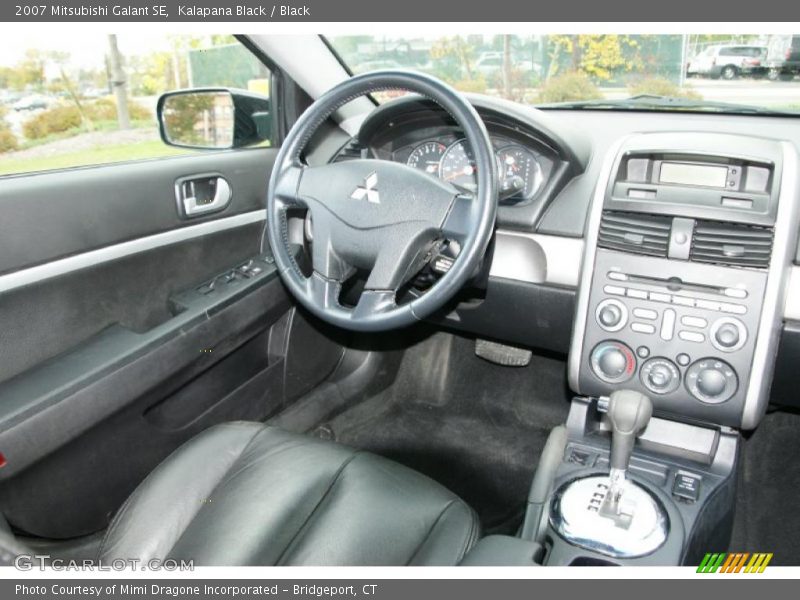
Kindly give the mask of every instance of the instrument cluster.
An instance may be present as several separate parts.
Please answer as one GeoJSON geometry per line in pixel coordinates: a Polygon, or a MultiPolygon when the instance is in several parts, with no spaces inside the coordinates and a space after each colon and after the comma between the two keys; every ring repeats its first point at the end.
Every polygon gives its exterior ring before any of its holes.
{"type": "MultiPolygon", "coordinates": [[[[422,170],[431,175],[469,192],[475,191],[477,184],[477,167],[472,151],[466,139],[455,134],[450,134],[428,138],[419,142],[409,144],[395,150],[392,154],[392,161],[405,162],[408,166],[422,170]]],[[[497,136],[492,136],[498,175],[498,179],[501,201],[516,202],[532,199],[541,190],[551,166],[550,160],[539,152],[514,140],[497,136]]]]}

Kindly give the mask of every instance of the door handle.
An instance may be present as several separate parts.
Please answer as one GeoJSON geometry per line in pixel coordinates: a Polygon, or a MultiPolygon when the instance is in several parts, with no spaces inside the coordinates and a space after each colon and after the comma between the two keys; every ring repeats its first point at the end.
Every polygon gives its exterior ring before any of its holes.
{"type": "Polygon", "coordinates": [[[175,189],[179,212],[186,218],[194,217],[222,210],[229,205],[232,197],[231,186],[225,178],[218,174],[201,174],[181,178],[176,181],[175,189]]]}

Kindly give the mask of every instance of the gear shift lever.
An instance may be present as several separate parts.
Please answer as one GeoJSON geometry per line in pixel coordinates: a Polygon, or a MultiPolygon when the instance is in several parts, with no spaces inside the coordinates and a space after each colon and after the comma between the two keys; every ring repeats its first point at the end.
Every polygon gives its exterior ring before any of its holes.
{"type": "MultiPolygon", "coordinates": [[[[612,393],[605,408],[612,432],[609,474],[597,473],[591,468],[587,474],[568,480],[555,490],[550,506],[549,522],[553,530],[572,545],[615,557],[627,558],[644,556],[653,552],[665,543],[670,533],[670,521],[666,508],[653,487],[645,481],[634,481],[626,478],[636,438],[646,428],[652,415],[652,403],[647,396],[632,390],[620,390],[612,393]]],[[[606,398],[598,402],[602,411],[606,398]]]]}
{"type": "Polygon", "coordinates": [[[619,515],[620,502],[624,489],[627,472],[636,437],[646,428],[652,415],[652,401],[645,395],[632,390],[619,390],[612,393],[609,400],[607,414],[612,427],[612,437],[610,459],[610,485],[606,500],[606,510],[619,515]]]}

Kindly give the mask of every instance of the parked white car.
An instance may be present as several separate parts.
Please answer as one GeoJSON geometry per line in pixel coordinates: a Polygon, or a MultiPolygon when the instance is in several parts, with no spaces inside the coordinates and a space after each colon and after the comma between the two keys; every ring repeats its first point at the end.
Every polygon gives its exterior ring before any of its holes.
{"type": "Polygon", "coordinates": [[[763,75],[766,71],[767,47],[752,45],[715,45],[708,47],[692,59],[688,65],[687,76],[701,76],[731,80],[744,75],[763,75]]]}

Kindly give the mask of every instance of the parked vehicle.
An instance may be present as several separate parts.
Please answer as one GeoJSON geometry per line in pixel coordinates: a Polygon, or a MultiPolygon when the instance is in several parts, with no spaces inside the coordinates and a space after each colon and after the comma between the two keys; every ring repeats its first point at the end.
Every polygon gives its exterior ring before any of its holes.
{"type": "Polygon", "coordinates": [[[768,52],[766,65],[769,79],[776,80],[791,81],[796,75],[800,74],[800,35],[772,35],[768,45],[768,52]]]}
{"type": "Polygon", "coordinates": [[[767,47],[752,45],[715,45],[708,47],[690,61],[686,71],[688,76],[701,76],[731,80],[741,76],[760,76],[766,73],[765,61],[767,57],[767,47]]]}
{"type": "MultiPolygon", "coordinates": [[[[475,64],[475,70],[479,73],[486,77],[490,76],[500,71],[503,67],[504,56],[502,52],[485,52],[479,57],[475,64]]],[[[530,59],[521,59],[517,57],[512,57],[511,62],[514,69],[525,73],[538,70],[530,59]]]]}
{"type": "Polygon", "coordinates": [[[40,109],[45,109],[51,104],[47,97],[40,95],[30,95],[22,98],[13,104],[12,106],[15,111],[28,111],[40,109]]]}

